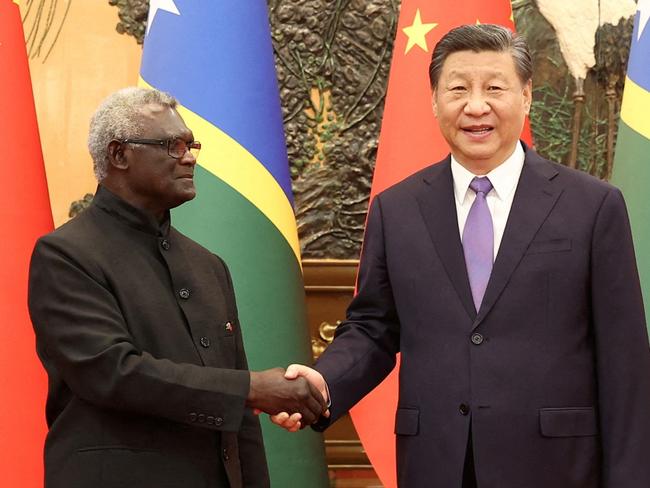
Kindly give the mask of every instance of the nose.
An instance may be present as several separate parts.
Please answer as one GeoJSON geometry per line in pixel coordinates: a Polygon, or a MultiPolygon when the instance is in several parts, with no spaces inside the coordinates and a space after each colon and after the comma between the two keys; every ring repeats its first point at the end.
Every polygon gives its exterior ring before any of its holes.
{"type": "Polygon", "coordinates": [[[483,115],[491,110],[490,104],[486,101],[486,97],[480,92],[472,92],[469,96],[465,105],[464,110],[464,114],[474,116],[479,116],[483,115]]]}
{"type": "Polygon", "coordinates": [[[192,152],[188,149],[183,156],[179,161],[181,164],[194,166],[197,162],[196,158],[192,152]]]}

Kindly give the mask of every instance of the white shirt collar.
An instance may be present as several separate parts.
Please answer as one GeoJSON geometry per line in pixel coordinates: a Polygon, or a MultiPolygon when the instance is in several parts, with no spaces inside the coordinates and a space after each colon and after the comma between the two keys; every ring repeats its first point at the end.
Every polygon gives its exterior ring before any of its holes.
{"type": "MultiPolygon", "coordinates": [[[[492,190],[500,200],[505,200],[516,188],[523,166],[525,157],[525,153],[520,142],[518,142],[513,152],[506,160],[491,171],[486,175],[478,175],[481,176],[488,176],[493,186],[492,190]]],[[[451,168],[454,185],[454,191],[456,200],[459,205],[463,203],[469,190],[469,186],[472,180],[476,175],[472,173],[460,164],[452,154],[451,159],[451,168]]]]}

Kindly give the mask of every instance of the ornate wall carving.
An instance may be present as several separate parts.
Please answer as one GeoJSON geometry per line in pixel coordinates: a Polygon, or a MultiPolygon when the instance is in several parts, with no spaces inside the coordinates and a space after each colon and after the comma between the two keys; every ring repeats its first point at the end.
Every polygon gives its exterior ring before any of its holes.
{"type": "Polygon", "coordinates": [[[69,0],[65,5],[60,5],[57,0],[28,0],[25,4],[21,11],[24,28],[27,52],[30,59],[40,58],[45,62],[48,58],[58,39],[69,13],[73,0],[69,0]]]}
{"type": "Polygon", "coordinates": [[[582,86],[578,86],[575,79],[571,75],[561,53],[555,31],[542,15],[533,0],[513,0],[513,10],[518,30],[528,39],[533,56],[535,74],[531,122],[536,148],[542,155],[552,160],[572,165],[571,148],[575,145],[575,167],[605,179],[611,176],[614,148],[633,23],[632,18],[620,21],[617,25],[606,24],[595,32],[595,48],[596,64],[587,74],[582,86]],[[573,129],[573,123],[577,113],[580,117],[579,130],[573,129]]]}
{"type": "Polygon", "coordinates": [[[118,15],[120,20],[116,26],[117,33],[124,34],[133,36],[139,44],[143,44],[146,27],[147,16],[149,7],[149,0],[108,0],[109,4],[117,7],[119,11],[118,15]]]}
{"type": "Polygon", "coordinates": [[[370,0],[327,1],[323,0],[270,0],[269,5],[289,154],[303,256],[310,258],[355,258],[359,251],[370,189],[399,5],[396,1],[370,0]]]}

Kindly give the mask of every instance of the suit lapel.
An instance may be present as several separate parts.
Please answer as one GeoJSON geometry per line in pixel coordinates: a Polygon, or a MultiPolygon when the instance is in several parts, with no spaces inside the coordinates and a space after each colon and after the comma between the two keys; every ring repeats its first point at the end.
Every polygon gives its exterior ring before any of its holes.
{"type": "Polygon", "coordinates": [[[474,320],[476,313],[472,298],[458,227],[456,206],[455,206],[452,175],[450,167],[450,157],[430,168],[424,175],[424,180],[419,189],[416,196],[422,216],[440,259],[462,303],[470,318],[474,320]]]}
{"type": "Polygon", "coordinates": [[[530,243],[554,206],[562,190],[554,187],[551,180],[557,175],[557,171],[550,162],[543,159],[531,150],[527,148],[525,161],[522,171],[499,250],[479,312],[474,321],[474,327],[478,326],[490,311],[498,299],[524,254],[530,243]]]}

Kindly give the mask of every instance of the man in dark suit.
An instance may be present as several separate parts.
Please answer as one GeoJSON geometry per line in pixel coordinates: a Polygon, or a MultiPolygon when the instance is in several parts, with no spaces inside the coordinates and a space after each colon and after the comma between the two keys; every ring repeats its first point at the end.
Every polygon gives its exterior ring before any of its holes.
{"type": "MultiPolygon", "coordinates": [[[[307,376],[329,399],[331,416],[317,423],[322,429],[344,413],[389,374],[400,351],[399,399],[395,423],[399,485],[404,488],[646,488],[650,486],[650,356],[643,306],[627,214],[621,193],[609,184],[543,159],[518,139],[531,103],[532,62],[524,39],[494,24],[457,27],[444,36],[433,51],[430,72],[434,112],[452,155],[376,196],[370,209],[358,278],[358,291],[335,338],[313,369],[292,364],[287,376],[307,376]]],[[[273,420],[289,429],[298,428],[299,415],[279,414],[273,420]]]]}
{"type": "Polygon", "coordinates": [[[114,93],[101,104],[91,121],[89,145],[99,186],[91,206],[76,218],[38,241],[32,257],[29,286],[29,308],[36,333],[38,353],[50,378],[46,413],[49,430],[45,445],[45,488],[166,488],[269,487],[269,479],[259,423],[251,409],[275,413],[285,410],[316,419],[325,410],[321,394],[305,380],[296,384],[284,378],[283,369],[248,372],[230,274],[224,261],[171,227],[169,210],[195,197],[193,174],[199,145],[176,110],[176,100],[156,90],[129,88],[114,93]]]}

